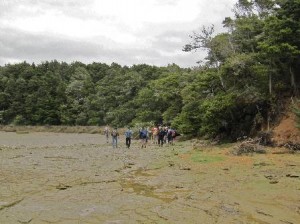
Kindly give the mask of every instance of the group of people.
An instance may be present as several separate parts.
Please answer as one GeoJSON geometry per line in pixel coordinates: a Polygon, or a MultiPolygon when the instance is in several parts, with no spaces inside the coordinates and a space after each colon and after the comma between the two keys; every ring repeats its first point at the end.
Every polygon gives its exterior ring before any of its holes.
{"type": "MultiPolygon", "coordinates": [[[[117,148],[118,147],[118,143],[119,133],[117,129],[118,128],[114,128],[111,132],[108,126],[107,125],[104,129],[104,134],[106,138],[106,142],[109,143],[109,139],[111,135],[112,140],[112,144],[113,148],[117,148]]],[[[131,142],[131,140],[133,136],[133,131],[129,128],[128,128],[125,133],[126,143],[127,148],[130,148],[131,142]]]]}
{"type": "MultiPolygon", "coordinates": [[[[165,144],[170,144],[172,145],[174,140],[177,135],[176,131],[170,127],[168,126],[164,126],[160,125],[152,128],[146,128],[144,127],[139,130],[138,135],[139,140],[140,138],[141,144],[141,148],[146,148],[147,145],[150,140],[153,144],[156,144],[161,147],[165,144]]],[[[117,148],[118,146],[119,133],[117,128],[114,128],[111,132],[108,126],[106,126],[104,130],[104,135],[105,133],[107,143],[109,143],[109,139],[111,136],[112,140],[112,144],[113,148],[117,148]]],[[[132,131],[130,127],[129,126],[125,132],[124,131],[126,146],[128,148],[130,148],[134,132],[132,131]]]]}
{"type": "MultiPolygon", "coordinates": [[[[174,140],[176,136],[177,135],[175,130],[168,126],[164,126],[160,125],[159,126],[155,126],[152,128],[146,128],[148,129],[142,128],[140,132],[141,133],[143,133],[142,137],[140,137],[141,139],[144,138],[144,145],[146,145],[149,139],[151,140],[153,144],[156,144],[161,147],[165,144],[170,144],[172,145],[174,140]]],[[[142,146],[143,148],[143,143],[142,146]]]]}

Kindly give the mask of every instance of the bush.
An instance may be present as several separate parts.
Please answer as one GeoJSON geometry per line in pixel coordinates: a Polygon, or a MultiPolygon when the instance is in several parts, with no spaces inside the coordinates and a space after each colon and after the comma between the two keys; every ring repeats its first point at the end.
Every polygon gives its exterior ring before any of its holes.
{"type": "Polygon", "coordinates": [[[17,115],[14,119],[12,123],[14,125],[24,125],[26,121],[24,117],[21,115],[17,115]]]}

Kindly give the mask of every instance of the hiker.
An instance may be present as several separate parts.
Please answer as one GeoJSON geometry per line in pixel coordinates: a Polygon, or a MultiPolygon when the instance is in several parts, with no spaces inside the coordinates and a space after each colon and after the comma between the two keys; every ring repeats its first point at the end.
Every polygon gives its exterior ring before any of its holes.
{"type": "Polygon", "coordinates": [[[141,138],[141,148],[146,148],[147,141],[148,135],[147,129],[145,129],[144,127],[140,130],[139,135],[140,140],[141,138]]]}
{"type": "Polygon", "coordinates": [[[173,135],[172,133],[173,138],[173,142],[174,142],[176,137],[180,135],[174,128],[173,131],[173,135]]]}
{"type": "Polygon", "coordinates": [[[109,143],[109,128],[107,125],[104,129],[104,134],[106,137],[106,142],[109,143]]]}
{"type": "Polygon", "coordinates": [[[159,128],[158,137],[158,144],[161,148],[162,147],[164,142],[164,138],[166,134],[166,132],[163,127],[160,126],[159,128]]]}
{"type": "Polygon", "coordinates": [[[150,141],[152,138],[152,131],[150,127],[147,127],[147,143],[149,139],[150,141]]]}
{"type": "Polygon", "coordinates": [[[167,138],[168,126],[164,126],[166,127],[163,127],[163,129],[165,133],[163,141],[165,145],[167,142],[167,138]]]}
{"type": "Polygon", "coordinates": [[[119,133],[118,132],[116,127],[111,133],[112,138],[112,142],[113,148],[117,148],[117,145],[119,133]]]}
{"type": "Polygon", "coordinates": [[[173,144],[173,140],[175,135],[175,131],[171,128],[168,128],[167,134],[168,144],[174,145],[173,144]]]}
{"type": "Polygon", "coordinates": [[[158,144],[158,130],[159,132],[158,126],[157,128],[156,126],[152,128],[152,143],[157,144],[158,144]]]}
{"type": "Polygon", "coordinates": [[[125,133],[126,143],[127,148],[129,149],[131,144],[131,140],[133,133],[131,129],[130,128],[129,126],[125,133]]]}

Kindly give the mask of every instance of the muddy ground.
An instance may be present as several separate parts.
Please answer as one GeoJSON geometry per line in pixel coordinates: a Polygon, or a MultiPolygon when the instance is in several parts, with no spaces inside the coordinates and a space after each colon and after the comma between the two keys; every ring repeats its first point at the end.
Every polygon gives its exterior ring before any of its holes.
{"type": "Polygon", "coordinates": [[[139,144],[135,140],[131,149],[124,148],[124,138],[119,144],[119,148],[113,149],[100,134],[69,134],[0,132],[0,223],[28,223],[32,224],[41,223],[98,223],[202,223],[222,223],[295,224],[300,223],[300,154],[274,154],[270,153],[240,156],[234,156],[229,153],[234,145],[225,145],[217,147],[202,147],[194,149],[191,142],[176,142],[174,146],[168,146],[161,148],[152,145],[144,149],[139,149],[139,144]]]}

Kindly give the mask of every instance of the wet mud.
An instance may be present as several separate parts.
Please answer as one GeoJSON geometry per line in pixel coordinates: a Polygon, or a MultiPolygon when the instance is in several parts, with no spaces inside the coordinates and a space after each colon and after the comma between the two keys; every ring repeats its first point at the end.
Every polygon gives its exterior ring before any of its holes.
{"type": "Polygon", "coordinates": [[[131,149],[126,149],[124,139],[120,140],[118,148],[113,149],[111,145],[106,143],[104,136],[96,134],[73,134],[0,132],[0,223],[55,223],[59,224],[74,223],[183,223],[221,223],[296,224],[300,222],[300,154],[275,154],[269,153],[261,155],[234,156],[229,153],[233,145],[210,149],[204,148],[195,150],[190,142],[175,142],[174,146],[157,147],[153,144],[141,149],[138,142],[134,140],[131,149]]]}

